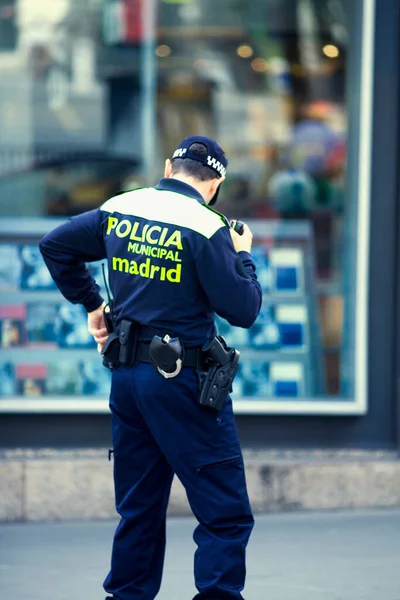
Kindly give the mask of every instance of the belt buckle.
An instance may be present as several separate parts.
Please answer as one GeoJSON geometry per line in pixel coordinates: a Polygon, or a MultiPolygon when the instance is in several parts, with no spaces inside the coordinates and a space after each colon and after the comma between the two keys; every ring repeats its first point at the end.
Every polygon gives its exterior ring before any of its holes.
{"type": "Polygon", "coordinates": [[[163,370],[158,367],[157,368],[158,372],[166,379],[174,378],[175,377],[181,372],[183,364],[182,359],[178,359],[176,362],[176,370],[170,373],[163,370]]]}

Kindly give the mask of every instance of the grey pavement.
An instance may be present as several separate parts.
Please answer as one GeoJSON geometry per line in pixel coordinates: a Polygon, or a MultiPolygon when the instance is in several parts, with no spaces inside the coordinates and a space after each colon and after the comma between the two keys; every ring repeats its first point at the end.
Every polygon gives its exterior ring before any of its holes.
{"type": "MultiPolygon", "coordinates": [[[[373,510],[350,512],[286,513],[258,516],[248,552],[248,578],[245,596],[246,600],[400,600],[400,510],[373,510]]],[[[64,522],[48,524],[0,524],[0,600],[103,600],[102,581],[108,570],[111,541],[116,522],[64,522]]],[[[163,586],[156,600],[190,600],[195,593],[192,572],[193,553],[195,549],[191,536],[195,522],[189,518],[169,519],[168,528],[168,545],[163,586]]]]}

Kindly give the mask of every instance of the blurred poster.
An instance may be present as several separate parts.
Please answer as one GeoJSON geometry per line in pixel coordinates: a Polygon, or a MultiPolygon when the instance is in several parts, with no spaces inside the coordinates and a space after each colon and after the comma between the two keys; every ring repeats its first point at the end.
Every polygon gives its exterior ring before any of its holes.
{"type": "Polygon", "coordinates": [[[61,303],[32,303],[28,304],[27,311],[28,315],[26,324],[28,341],[29,345],[35,345],[47,347],[72,348],[95,348],[96,346],[93,337],[88,333],[87,314],[84,308],[80,305],[73,305],[66,302],[61,303]]]}
{"type": "Polygon", "coordinates": [[[306,305],[286,305],[282,304],[276,308],[275,315],[275,321],[277,324],[279,332],[281,348],[292,351],[296,349],[303,349],[307,347],[307,331],[308,317],[306,305]]]}
{"type": "Polygon", "coordinates": [[[304,367],[301,363],[290,362],[286,363],[272,362],[270,366],[270,376],[273,388],[273,395],[279,398],[287,397],[290,398],[297,398],[305,395],[304,367]]]}
{"type": "Polygon", "coordinates": [[[58,306],[55,315],[54,327],[55,339],[60,348],[95,348],[96,344],[93,337],[88,333],[87,314],[83,306],[65,303],[58,306]]]}
{"type": "Polygon", "coordinates": [[[0,244],[0,291],[17,291],[20,282],[21,264],[17,246],[9,244],[0,244]]]}
{"type": "Polygon", "coordinates": [[[306,348],[307,331],[308,319],[306,306],[302,305],[287,305],[281,304],[275,305],[263,306],[256,322],[249,330],[249,345],[255,348],[262,350],[288,351],[303,350],[306,348]]]}
{"type": "Polygon", "coordinates": [[[301,250],[294,248],[274,248],[269,252],[269,257],[272,273],[272,290],[277,292],[286,293],[295,293],[300,294],[305,292],[304,287],[304,275],[303,256],[301,250]]]}
{"type": "Polygon", "coordinates": [[[12,396],[16,395],[16,387],[15,372],[14,365],[9,362],[0,362],[0,396],[12,396]]]}
{"type": "Polygon", "coordinates": [[[15,368],[16,378],[16,393],[19,395],[31,397],[38,397],[44,395],[46,392],[46,383],[48,371],[48,366],[45,364],[24,364],[17,364],[15,368]]]}
{"type": "Polygon", "coordinates": [[[56,321],[59,309],[59,304],[54,304],[45,302],[47,303],[30,303],[27,307],[27,318],[26,325],[28,341],[29,345],[49,347],[57,347],[56,325],[56,321]]]}
{"type": "Polygon", "coordinates": [[[269,398],[273,396],[272,389],[272,384],[270,378],[270,364],[268,361],[256,360],[247,360],[242,357],[239,366],[239,370],[235,379],[233,389],[234,396],[240,398],[252,398],[256,397],[263,398],[269,398]]]}
{"type": "Polygon", "coordinates": [[[240,365],[238,373],[234,383],[233,397],[264,400],[267,398],[299,398],[305,396],[305,383],[304,366],[299,362],[286,362],[254,360],[243,358],[239,364],[240,365]]]}
{"type": "Polygon", "coordinates": [[[83,395],[94,395],[108,397],[110,392],[110,387],[111,375],[110,371],[103,366],[100,355],[99,356],[98,360],[80,361],[78,364],[79,393],[83,395]]]}
{"type": "Polygon", "coordinates": [[[270,248],[255,244],[252,250],[252,257],[256,265],[257,272],[257,276],[264,293],[304,294],[304,263],[302,250],[298,248],[270,248]]]}
{"type": "Polygon", "coordinates": [[[38,245],[27,244],[20,246],[21,273],[20,278],[20,286],[22,290],[30,290],[34,291],[39,290],[53,290],[57,288],[42,258],[38,245]]]}
{"type": "Polygon", "coordinates": [[[230,326],[228,322],[217,316],[216,322],[219,335],[223,336],[229,346],[240,348],[252,348],[260,350],[279,352],[288,352],[305,351],[309,349],[308,318],[307,307],[303,304],[270,304],[264,303],[255,324],[249,330],[230,326]]]}
{"type": "Polygon", "coordinates": [[[27,343],[26,326],[26,305],[0,305],[0,348],[6,348],[23,346],[27,343]]]}
{"type": "Polygon", "coordinates": [[[51,362],[48,367],[47,392],[50,395],[69,395],[71,396],[79,394],[79,378],[76,361],[70,361],[60,360],[57,362],[51,362]]]}

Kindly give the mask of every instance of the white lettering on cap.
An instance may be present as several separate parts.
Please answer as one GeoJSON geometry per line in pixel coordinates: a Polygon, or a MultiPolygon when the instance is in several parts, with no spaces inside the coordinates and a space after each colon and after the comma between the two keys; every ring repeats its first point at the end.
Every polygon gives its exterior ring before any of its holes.
{"type": "Polygon", "coordinates": [[[173,155],[173,159],[175,158],[179,158],[185,155],[187,151],[187,149],[185,148],[180,148],[176,150],[173,155]]]}
{"type": "Polygon", "coordinates": [[[209,166],[215,170],[220,173],[221,177],[226,175],[226,168],[218,161],[214,158],[210,156],[207,157],[207,162],[208,166],[209,166]]]}

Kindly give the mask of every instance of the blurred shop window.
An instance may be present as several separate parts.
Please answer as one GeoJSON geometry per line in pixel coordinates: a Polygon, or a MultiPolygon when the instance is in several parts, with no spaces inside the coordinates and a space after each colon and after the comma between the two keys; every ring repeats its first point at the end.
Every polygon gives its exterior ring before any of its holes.
{"type": "MultiPolygon", "coordinates": [[[[140,82],[137,75],[136,48],[128,48],[122,62],[120,55],[104,53],[104,34],[119,23],[120,33],[113,39],[134,45],[141,35],[140,18],[142,3],[129,0],[114,2],[91,0],[50,0],[46,3],[21,0],[18,5],[19,63],[6,67],[0,62],[0,106],[0,216],[61,216],[75,214],[98,206],[114,193],[123,189],[137,176],[140,163],[140,82]]],[[[0,34],[3,18],[15,15],[10,9],[14,2],[0,0],[0,34]]]]}
{"type": "Polygon", "coordinates": [[[18,31],[16,23],[16,0],[0,0],[0,52],[10,52],[16,50],[18,38],[18,31]]]}
{"type": "Polygon", "coordinates": [[[102,25],[103,39],[106,44],[112,45],[139,44],[143,37],[142,14],[144,0],[103,0],[102,13],[102,25]]]}
{"type": "Polygon", "coordinates": [[[259,0],[249,3],[244,0],[220,0],[217,12],[213,0],[205,0],[201,2],[162,0],[159,5],[159,34],[156,51],[158,66],[158,126],[160,143],[167,157],[183,136],[198,133],[217,137],[229,157],[228,179],[222,188],[219,210],[231,218],[260,219],[282,222],[301,229],[303,223],[311,228],[313,243],[313,276],[318,313],[316,324],[322,347],[325,388],[329,395],[340,394],[345,387],[342,380],[341,359],[343,348],[343,317],[348,301],[343,292],[343,280],[349,248],[344,246],[343,228],[349,226],[355,236],[356,223],[348,223],[349,205],[357,200],[346,195],[346,158],[348,78],[348,54],[351,50],[350,15],[353,3],[339,0],[259,0]]]}
{"type": "Polygon", "coordinates": [[[72,216],[98,207],[113,195],[123,190],[139,187],[142,183],[136,178],[137,170],[137,164],[128,158],[124,159],[115,159],[111,157],[96,156],[91,159],[87,156],[78,156],[69,157],[49,157],[37,162],[34,169],[26,171],[17,171],[1,178],[1,191],[0,204],[1,216],[32,216],[43,215],[55,217],[72,216]]]}
{"type": "MultiPolygon", "coordinates": [[[[15,25],[16,1],[0,0],[0,51],[7,52],[18,47],[24,66],[0,66],[0,216],[70,216],[96,207],[118,191],[140,187],[162,175],[163,163],[186,135],[201,134],[217,138],[229,157],[228,177],[222,188],[218,209],[229,218],[254,219],[258,231],[253,250],[264,295],[263,311],[252,332],[232,331],[227,323],[219,322],[220,331],[245,346],[237,393],[258,400],[265,396],[287,399],[334,397],[339,394],[351,399],[353,380],[351,357],[355,355],[347,332],[355,325],[348,279],[354,276],[357,202],[357,195],[348,193],[347,145],[349,104],[356,95],[351,87],[361,75],[353,68],[354,27],[360,25],[353,0],[217,0],[154,0],[155,44],[150,43],[142,20],[151,3],[143,0],[21,0],[18,4],[18,32],[15,25]],[[144,146],[151,149],[150,164],[144,168],[144,146]],[[154,134],[145,139],[144,123],[154,134]]],[[[38,372],[23,368],[15,370],[14,381],[25,380],[32,394],[46,377],[49,390],[70,389],[69,374],[64,372],[65,386],[59,385],[59,373],[45,366],[38,372]]],[[[6,284],[14,276],[7,257],[3,259],[6,284]]],[[[9,362],[0,362],[0,373],[9,378],[9,362]]],[[[16,333],[5,324],[6,340],[16,333]]],[[[83,375],[91,381],[91,372],[83,375]]]]}
{"type": "Polygon", "coordinates": [[[134,166],[128,161],[103,160],[99,161],[89,161],[82,159],[74,162],[59,161],[45,169],[43,175],[45,179],[46,199],[46,213],[50,216],[68,216],[77,214],[96,208],[109,198],[124,189],[130,180],[130,176],[134,170],[134,166]]]}

